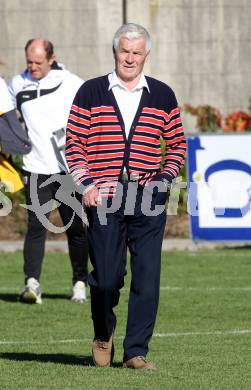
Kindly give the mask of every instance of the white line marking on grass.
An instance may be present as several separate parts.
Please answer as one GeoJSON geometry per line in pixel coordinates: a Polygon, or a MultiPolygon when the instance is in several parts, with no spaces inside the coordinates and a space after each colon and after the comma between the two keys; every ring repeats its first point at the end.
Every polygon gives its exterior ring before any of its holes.
{"type": "MultiPolygon", "coordinates": [[[[159,288],[162,291],[185,291],[183,292],[192,291],[208,292],[227,291],[251,291],[251,287],[231,287],[227,288],[223,287],[207,287],[203,288],[197,287],[175,287],[167,286],[163,286],[159,288]]],[[[128,292],[129,290],[129,288],[122,288],[124,289],[120,291],[122,292],[128,292]]]]}
{"type": "MultiPolygon", "coordinates": [[[[191,287],[171,286],[162,286],[161,285],[160,290],[166,291],[164,290],[171,291],[204,291],[208,292],[221,291],[251,291],[251,287],[191,287]]],[[[54,285],[54,288],[50,288],[43,291],[44,295],[51,294],[69,294],[69,298],[71,293],[71,287],[67,288],[55,287],[54,285]]],[[[11,293],[16,294],[20,292],[16,287],[13,287],[13,288],[1,286],[0,288],[0,292],[11,293]]],[[[122,292],[127,292],[130,290],[128,287],[124,287],[119,291],[122,292]]]]}
{"type": "MultiPolygon", "coordinates": [[[[93,339],[82,338],[84,339],[74,339],[56,340],[50,340],[41,342],[41,341],[32,341],[27,340],[19,341],[8,341],[6,340],[0,341],[0,345],[44,345],[49,344],[47,345],[54,344],[60,344],[65,343],[63,344],[74,343],[82,343],[85,341],[90,341],[93,339]]],[[[1,357],[1,352],[0,355],[1,357]]]]}
{"type": "Polygon", "coordinates": [[[210,335],[214,336],[221,335],[236,335],[249,334],[251,333],[251,329],[242,329],[244,330],[239,329],[235,329],[233,330],[220,331],[202,332],[195,332],[167,333],[156,333],[152,336],[157,337],[171,337],[190,336],[206,336],[210,335]]]}
{"type": "MultiPolygon", "coordinates": [[[[236,329],[232,330],[219,331],[197,332],[180,332],[166,333],[153,333],[153,337],[157,338],[178,337],[182,337],[205,336],[217,336],[232,335],[236,335],[251,334],[251,329],[236,329]]],[[[84,338],[82,339],[74,339],[54,340],[42,341],[44,342],[38,341],[26,340],[20,341],[16,341],[0,340],[0,345],[36,345],[67,344],[74,344],[78,343],[91,342],[93,338],[84,338]]],[[[114,339],[123,339],[125,336],[115,336],[114,339]]],[[[1,352],[0,355],[1,357],[1,352]]]]}
{"type": "Polygon", "coordinates": [[[232,287],[228,288],[222,287],[207,287],[203,288],[197,287],[176,287],[164,286],[159,288],[161,289],[160,290],[180,291],[221,291],[251,291],[251,287],[232,287]]]}

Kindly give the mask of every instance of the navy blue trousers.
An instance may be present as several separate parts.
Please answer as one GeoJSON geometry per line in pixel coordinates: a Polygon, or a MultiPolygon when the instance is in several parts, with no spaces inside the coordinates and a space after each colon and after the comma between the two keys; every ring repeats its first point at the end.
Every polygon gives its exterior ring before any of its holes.
{"type": "MultiPolygon", "coordinates": [[[[130,253],[131,281],[129,297],[126,333],[124,341],[124,360],[137,356],[146,356],[150,339],[152,335],[157,313],[159,294],[161,259],[161,250],[166,217],[165,210],[156,216],[144,215],[141,208],[143,191],[140,187],[136,192],[136,202],[134,211],[129,210],[130,216],[126,214],[127,185],[124,185],[121,207],[113,212],[107,213],[107,224],[100,223],[99,209],[95,208],[88,208],[87,213],[89,224],[87,232],[89,247],[89,254],[93,269],[89,276],[89,281],[91,297],[91,306],[95,337],[104,341],[109,339],[116,325],[116,317],[113,309],[118,304],[120,294],[119,290],[123,287],[126,270],[126,255],[128,247],[130,253]]],[[[151,205],[153,209],[156,204],[165,204],[167,194],[160,193],[154,196],[151,205]]]]}

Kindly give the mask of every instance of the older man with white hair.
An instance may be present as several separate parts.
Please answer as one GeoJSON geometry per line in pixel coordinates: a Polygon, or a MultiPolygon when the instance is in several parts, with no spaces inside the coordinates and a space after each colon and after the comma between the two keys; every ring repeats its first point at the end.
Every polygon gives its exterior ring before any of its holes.
{"type": "Polygon", "coordinates": [[[124,345],[123,367],[138,369],[154,369],[156,365],[146,360],[149,342],[153,332],[158,307],[160,276],[161,248],[166,219],[165,204],[171,182],[178,174],[184,162],[186,146],[178,105],[173,91],[165,84],[143,74],[144,65],[149,55],[151,44],[150,36],[146,29],[134,23],[129,23],[120,27],[115,34],[113,42],[113,50],[115,61],[115,70],[109,74],[87,81],[79,90],[74,100],[68,121],[66,155],[69,168],[75,183],[83,188],[83,196],[89,222],[88,239],[93,270],[89,276],[94,337],[92,348],[93,359],[95,366],[109,366],[112,362],[114,351],[113,337],[116,324],[116,317],[113,310],[119,300],[119,290],[123,286],[126,264],[126,251],[128,246],[131,257],[131,269],[132,275],[129,299],[127,325],[124,345]],[[166,155],[162,167],[161,138],[166,142],[166,155]],[[108,212],[105,222],[100,218],[102,207],[108,212]],[[150,208],[145,207],[153,188],[150,208]],[[162,206],[160,213],[152,212],[158,205],[162,206]]]}

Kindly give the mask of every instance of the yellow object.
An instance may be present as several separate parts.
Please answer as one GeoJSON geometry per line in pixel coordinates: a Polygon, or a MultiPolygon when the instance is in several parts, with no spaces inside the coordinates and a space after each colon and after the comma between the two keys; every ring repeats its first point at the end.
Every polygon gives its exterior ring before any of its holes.
{"type": "Polygon", "coordinates": [[[0,182],[4,184],[8,192],[14,193],[17,192],[23,188],[23,183],[19,175],[19,174],[3,155],[0,155],[0,182]]]}
{"type": "Polygon", "coordinates": [[[196,171],[193,175],[193,178],[194,182],[200,182],[202,179],[202,174],[200,172],[196,171]]]}

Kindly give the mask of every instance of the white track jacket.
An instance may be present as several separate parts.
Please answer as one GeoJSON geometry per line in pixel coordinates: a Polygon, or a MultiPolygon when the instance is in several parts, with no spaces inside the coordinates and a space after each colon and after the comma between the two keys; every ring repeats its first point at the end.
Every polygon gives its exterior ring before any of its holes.
{"type": "Polygon", "coordinates": [[[50,174],[58,173],[62,171],[62,164],[60,164],[53,143],[53,132],[66,127],[69,113],[72,102],[79,87],[83,84],[83,80],[78,77],[56,63],[56,68],[52,69],[45,77],[39,80],[33,80],[27,70],[21,74],[14,76],[9,85],[9,90],[15,106],[20,112],[25,122],[29,137],[32,143],[32,151],[23,157],[23,169],[29,172],[49,175],[50,174]]]}

